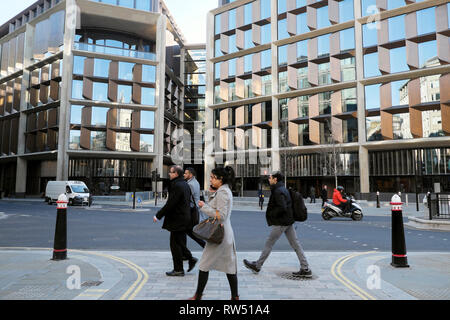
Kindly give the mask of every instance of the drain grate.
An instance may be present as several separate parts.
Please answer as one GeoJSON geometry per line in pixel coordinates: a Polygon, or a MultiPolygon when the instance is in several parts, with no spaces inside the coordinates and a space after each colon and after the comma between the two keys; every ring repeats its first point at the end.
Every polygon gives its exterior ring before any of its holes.
{"type": "Polygon", "coordinates": [[[311,278],[306,278],[293,275],[292,272],[284,272],[276,274],[278,275],[278,276],[284,279],[298,281],[309,281],[318,279],[318,277],[313,274],[311,278]]]}
{"type": "Polygon", "coordinates": [[[87,281],[85,282],[80,286],[85,287],[91,287],[98,286],[104,282],[102,281],[87,281]]]}

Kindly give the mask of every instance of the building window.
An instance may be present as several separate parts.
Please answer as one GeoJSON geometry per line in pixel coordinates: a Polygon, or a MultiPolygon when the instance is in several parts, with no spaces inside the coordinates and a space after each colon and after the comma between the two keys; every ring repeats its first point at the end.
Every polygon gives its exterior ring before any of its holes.
{"type": "Polygon", "coordinates": [[[96,107],[92,107],[92,111],[91,124],[93,126],[106,126],[107,116],[108,111],[109,109],[108,108],[96,107]]]}
{"type": "Polygon", "coordinates": [[[142,82],[154,83],[156,82],[155,77],[156,79],[156,67],[151,65],[143,65],[142,68],[142,82]]]}
{"type": "Polygon", "coordinates": [[[378,64],[378,52],[374,52],[374,53],[364,55],[364,76],[367,78],[381,75],[381,72],[379,71],[378,64]]]}
{"type": "Polygon", "coordinates": [[[150,134],[140,134],[140,150],[141,152],[145,152],[152,153],[153,151],[154,139],[154,135],[150,134]]]}
{"type": "Polygon", "coordinates": [[[108,84],[106,83],[94,82],[93,85],[93,94],[92,99],[98,101],[108,101],[108,84]]]}
{"type": "Polygon", "coordinates": [[[155,90],[154,88],[150,88],[142,87],[141,96],[141,104],[146,105],[155,105],[155,90]]]}
{"type": "Polygon", "coordinates": [[[105,151],[107,150],[106,145],[106,132],[104,131],[91,131],[90,142],[90,149],[94,151],[105,151]]]}
{"type": "Polygon", "coordinates": [[[431,40],[433,41],[423,42],[418,44],[419,66],[419,68],[423,68],[433,66],[437,64],[440,64],[439,60],[435,57],[437,57],[437,44],[436,40],[431,40]]]}
{"type": "Polygon", "coordinates": [[[126,85],[118,85],[118,91],[117,98],[117,102],[122,103],[132,103],[132,86],[126,85]]]}
{"type": "Polygon", "coordinates": [[[81,100],[84,99],[83,96],[83,81],[81,80],[72,80],[72,99],[77,99],[81,100]]]}
{"type": "Polygon", "coordinates": [[[155,121],[154,116],[154,112],[152,111],[141,111],[140,120],[140,128],[143,129],[154,129],[155,121]]]}
{"type": "Polygon", "coordinates": [[[119,62],[119,66],[118,75],[119,79],[122,80],[132,81],[133,79],[133,72],[134,64],[132,63],[123,62],[119,62]]]}
{"type": "Polygon", "coordinates": [[[69,145],[69,149],[73,150],[77,150],[81,149],[80,146],[80,130],[70,130],[69,145]]]}
{"type": "Polygon", "coordinates": [[[401,40],[405,39],[405,15],[402,15],[394,17],[388,19],[389,39],[390,42],[401,40]]]}
{"type": "Polygon", "coordinates": [[[366,110],[375,109],[379,109],[380,107],[380,84],[377,84],[373,85],[365,86],[365,108],[366,110]]]}
{"type": "Polygon", "coordinates": [[[340,2],[339,3],[339,22],[341,23],[355,19],[354,18],[354,5],[353,0],[344,0],[340,2]]]}
{"type": "Polygon", "coordinates": [[[363,47],[368,48],[366,47],[376,46],[377,44],[377,32],[378,22],[372,22],[374,23],[365,24],[362,26],[363,36],[363,47]]]}
{"type": "Polygon", "coordinates": [[[74,56],[73,67],[73,74],[78,75],[83,75],[84,73],[84,62],[86,58],[87,57],[78,56],[74,56]]]}
{"type": "Polygon", "coordinates": [[[391,68],[390,73],[394,73],[406,71],[410,70],[406,62],[406,47],[398,47],[400,48],[395,48],[390,50],[390,64],[391,68]]]}
{"type": "Polygon", "coordinates": [[[81,124],[83,106],[72,105],[71,107],[70,122],[72,124],[81,124]]]}
{"type": "Polygon", "coordinates": [[[330,26],[331,24],[329,18],[328,10],[328,6],[325,6],[317,9],[317,29],[319,29],[330,26]]]}
{"type": "Polygon", "coordinates": [[[110,60],[98,59],[94,59],[94,76],[97,77],[108,78],[109,76],[109,65],[111,61],[110,60]]]}
{"type": "Polygon", "coordinates": [[[309,32],[310,31],[307,24],[307,14],[305,13],[301,13],[296,16],[296,23],[297,21],[296,29],[297,35],[298,35],[309,32]]]}

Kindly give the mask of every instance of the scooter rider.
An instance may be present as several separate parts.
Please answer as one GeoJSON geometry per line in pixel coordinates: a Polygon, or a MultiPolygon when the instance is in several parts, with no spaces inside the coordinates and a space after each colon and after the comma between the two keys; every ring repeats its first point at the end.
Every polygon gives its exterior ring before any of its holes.
{"type": "Polygon", "coordinates": [[[338,186],[335,190],[334,188],[333,199],[333,204],[337,205],[345,214],[348,210],[348,206],[349,208],[350,201],[346,199],[343,197],[344,187],[340,186],[338,186]]]}

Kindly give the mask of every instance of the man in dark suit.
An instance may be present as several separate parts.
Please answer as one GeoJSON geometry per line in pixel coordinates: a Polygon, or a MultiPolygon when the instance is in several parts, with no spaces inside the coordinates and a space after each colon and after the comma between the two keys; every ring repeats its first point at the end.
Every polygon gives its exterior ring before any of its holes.
{"type": "Polygon", "coordinates": [[[167,276],[184,276],[183,257],[187,258],[189,262],[188,272],[193,269],[197,261],[186,246],[186,232],[191,228],[190,203],[190,190],[189,186],[183,177],[183,169],[179,166],[172,166],[169,170],[169,174],[170,182],[168,199],[164,207],[160,209],[153,219],[156,222],[164,217],[164,222],[162,228],[170,231],[170,245],[174,267],[172,271],[166,273],[167,276]]]}

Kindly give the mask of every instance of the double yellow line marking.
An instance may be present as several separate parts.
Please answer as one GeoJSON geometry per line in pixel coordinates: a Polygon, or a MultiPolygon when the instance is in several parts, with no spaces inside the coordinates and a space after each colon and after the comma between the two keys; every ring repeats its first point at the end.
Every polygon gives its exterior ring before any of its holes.
{"type": "Polygon", "coordinates": [[[95,255],[110,259],[121,263],[125,265],[134,271],[137,275],[137,279],[132,285],[118,300],[133,300],[141,290],[143,286],[147,283],[149,277],[147,273],[144,269],[128,260],[110,255],[96,252],[92,252],[75,250],[69,250],[73,251],[86,254],[86,253],[95,255]]]}
{"type": "MultiPolygon", "coordinates": [[[[77,252],[81,254],[90,254],[95,255],[116,261],[121,263],[125,265],[129,268],[133,270],[137,275],[137,280],[133,284],[120,298],[120,300],[133,300],[137,295],[148,280],[149,277],[146,271],[139,266],[125,259],[106,254],[96,252],[71,249],[69,249],[69,252],[77,252]]],[[[85,292],[79,295],[81,296],[100,297],[109,290],[97,289],[89,289],[85,292]],[[97,291],[97,294],[93,293],[97,291]]],[[[17,250],[52,250],[51,248],[17,247],[0,247],[0,249],[17,250]]]]}
{"type": "Polygon", "coordinates": [[[349,260],[355,257],[368,254],[374,253],[377,251],[369,251],[371,252],[366,252],[347,255],[339,259],[332,265],[331,270],[332,275],[339,281],[356,294],[364,300],[377,300],[372,296],[363,290],[343,275],[342,270],[343,265],[349,260]]]}

